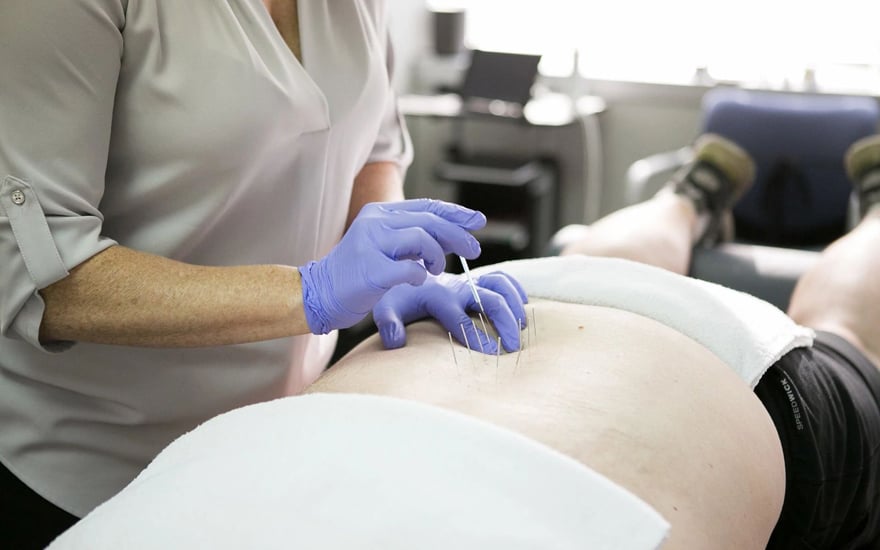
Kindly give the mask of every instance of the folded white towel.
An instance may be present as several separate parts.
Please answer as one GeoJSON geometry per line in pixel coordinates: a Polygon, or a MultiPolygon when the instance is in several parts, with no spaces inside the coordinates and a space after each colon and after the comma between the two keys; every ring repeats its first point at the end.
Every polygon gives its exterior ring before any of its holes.
{"type": "Polygon", "coordinates": [[[636,313],[655,320],[690,337],[712,351],[753,388],[770,366],[791,349],[811,345],[814,335],[812,330],[798,325],[775,306],[747,294],[712,283],[678,275],[668,271],[628,260],[579,256],[560,256],[507,262],[474,270],[475,275],[489,271],[502,270],[516,277],[531,296],[568,302],[610,307],[636,313]]]}
{"type": "Polygon", "coordinates": [[[234,549],[453,549],[576,549],[653,550],[661,546],[670,526],[651,507],[624,489],[572,459],[526,437],[464,415],[436,407],[393,398],[344,394],[313,394],[249,406],[218,416],[171,444],[128,486],[57,539],[49,550],[234,549]]]}

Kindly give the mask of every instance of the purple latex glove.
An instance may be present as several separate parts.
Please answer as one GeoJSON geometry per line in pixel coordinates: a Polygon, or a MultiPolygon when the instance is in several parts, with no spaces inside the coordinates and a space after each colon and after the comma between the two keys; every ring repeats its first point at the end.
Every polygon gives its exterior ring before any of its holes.
{"type": "Polygon", "coordinates": [[[480,243],[468,232],[485,226],[486,218],[482,213],[452,203],[426,199],[418,199],[398,202],[371,203],[364,206],[341,240],[326,257],[299,268],[307,323],[312,333],[325,334],[332,330],[350,327],[365,317],[380,298],[391,288],[399,284],[422,285],[429,273],[438,274],[445,269],[445,255],[451,253],[471,259],[480,255],[480,243]]]}
{"type": "MultiPolygon", "coordinates": [[[[430,316],[434,318],[463,345],[462,324],[467,334],[467,343],[472,350],[493,354],[497,353],[497,342],[485,334],[479,321],[475,325],[467,313],[480,311],[465,277],[444,273],[429,278],[420,286],[400,285],[387,292],[373,309],[373,318],[385,347],[391,349],[402,347],[406,341],[405,324],[430,316]],[[482,349],[477,341],[478,337],[482,342],[482,349]]],[[[509,352],[520,349],[520,332],[526,325],[526,316],[523,304],[527,302],[527,296],[521,285],[511,276],[498,270],[475,279],[479,296],[488,317],[485,323],[492,323],[501,339],[503,348],[509,352]]]]}

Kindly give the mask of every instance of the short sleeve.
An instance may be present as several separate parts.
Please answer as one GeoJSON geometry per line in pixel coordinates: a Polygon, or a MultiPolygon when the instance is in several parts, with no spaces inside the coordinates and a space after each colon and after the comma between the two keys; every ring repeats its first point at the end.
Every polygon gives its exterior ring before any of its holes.
{"type": "MultiPolygon", "coordinates": [[[[401,171],[405,171],[412,161],[412,145],[405,121],[399,109],[396,92],[395,94],[392,88],[387,97],[383,116],[376,141],[368,158],[368,162],[376,162],[387,161],[396,163],[401,169],[401,171]]],[[[386,27],[386,62],[390,89],[394,66],[394,57],[393,46],[386,27]]]]}
{"type": "Polygon", "coordinates": [[[115,243],[101,235],[102,217],[98,207],[104,191],[115,91],[123,52],[124,0],[4,0],[0,5],[0,65],[4,71],[0,92],[0,272],[0,336],[21,339],[41,348],[38,331],[45,307],[37,291],[65,277],[72,268],[115,243]]]}

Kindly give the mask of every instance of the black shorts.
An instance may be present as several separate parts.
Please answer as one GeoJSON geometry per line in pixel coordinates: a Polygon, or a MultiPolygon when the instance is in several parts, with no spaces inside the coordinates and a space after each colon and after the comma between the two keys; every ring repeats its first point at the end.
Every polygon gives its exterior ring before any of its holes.
{"type": "Polygon", "coordinates": [[[771,416],[779,434],[785,456],[786,490],[782,512],[767,549],[831,550],[880,549],[880,371],[855,347],[837,335],[819,332],[813,347],[793,350],[772,366],[761,380],[755,391],[771,416]]]}

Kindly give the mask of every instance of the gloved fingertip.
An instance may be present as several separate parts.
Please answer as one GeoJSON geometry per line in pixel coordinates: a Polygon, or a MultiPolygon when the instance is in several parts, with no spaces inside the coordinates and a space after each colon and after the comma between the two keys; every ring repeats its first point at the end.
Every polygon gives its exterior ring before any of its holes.
{"type": "MultiPolygon", "coordinates": [[[[489,335],[478,329],[477,334],[482,344],[482,348],[480,348],[483,352],[490,355],[494,355],[498,354],[499,346],[497,337],[493,337],[489,335]]],[[[502,342],[502,348],[503,346],[503,340],[502,342]]]]}
{"type": "Polygon", "coordinates": [[[494,355],[498,354],[498,348],[497,341],[493,341],[492,339],[486,339],[484,342],[484,348],[486,353],[490,355],[494,355]]]}
{"type": "Polygon", "coordinates": [[[378,327],[380,337],[386,349],[397,349],[403,347],[406,342],[405,331],[402,326],[397,323],[385,323],[378,327]]]}
{"type": "Polygon", "coordinates": [[[479,211],[474,211],[471,215],[462,225],[464,228],[471,230],[481,229],[486,225],[487,221],[486,215],[479,211]]]}
{"type": "Polygon", "coordinates": [[[431,262],[429,265],[426,261],[425,269],[426,267],[427,272],[435,276],[437,276],[445,272],[446,265],[445,258],[441,257],[439,261],[431,262]]]}
{"type": "Polygon", "coordinates": [[[515,341],[506,340],[502,339],[502,345],[505,351],[509,353],[519,351],[519,342],[517,338],[515,341]]]}
{"type": "Polygon", "coordinates": [[[521,350],[520,349],[520,339],[522,336],[521,332],[514,334],[506,334],[502,335],[502,345],[505,351],[509,353],[521,350]]]}
{"type": "Polygon", "coordinates": [[[474,238],[472,238],[471,241],[466,244],[466,248],[461,255],[467,259],[472,260],[478,258],[481,254],[481,247],[478,241],[474,238]]]}

